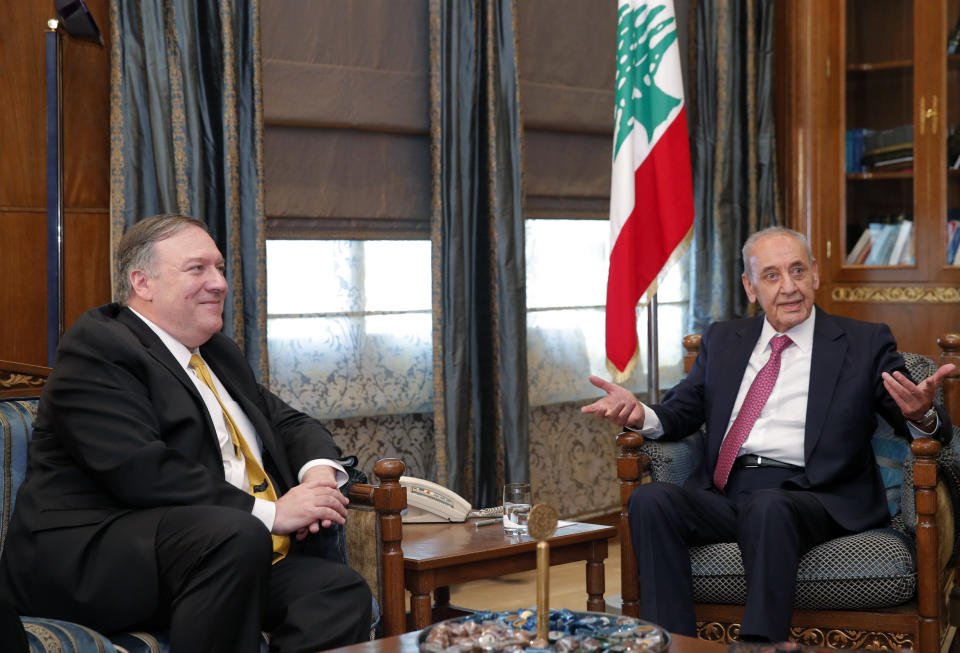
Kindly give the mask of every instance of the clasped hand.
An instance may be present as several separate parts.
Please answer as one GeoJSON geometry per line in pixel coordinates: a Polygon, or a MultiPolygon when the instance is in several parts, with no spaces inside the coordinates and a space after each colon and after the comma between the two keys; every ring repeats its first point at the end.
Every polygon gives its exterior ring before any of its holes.
{"type": "Polygon", "coordinates": [[[915,385],[906,375],[896,371],[892,374],[885,372],[881,374],[885,388],[897,404],[906,419],[918,421],[932,405],[938,387],[942,382],[944,378],[955,370],[956,366],[951,363],[942,366],[932,375],[915,385]]]}
{"type": "Polygon", "coordinates": [[[345,524],[349,500],[340,492],[333,473],[325,473],[332,468],[313,467],[304,474],[303,482],[294,487],[277,500],[275,517],[272,532],[278,535],[294,534],[298,540],[302,540],[310,533],[317,534],[321,527],[328,528],[334,523],[345,524]]]}

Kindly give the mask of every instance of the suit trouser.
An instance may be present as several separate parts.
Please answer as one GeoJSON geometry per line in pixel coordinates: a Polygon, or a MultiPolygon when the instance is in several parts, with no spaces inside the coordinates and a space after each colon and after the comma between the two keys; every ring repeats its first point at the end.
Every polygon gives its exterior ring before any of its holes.
{"type": "Polygon", "coordinates": [[[788,639],[799,559],[813,546],[847,532],[830,517],[817,499],[808,492],[779,489],[780,484],[797,472],[779,468],[754,468],[733,470],[725,494],[716,489],[692,490],[673,484],[656,482],[640,486],[629,499],[628,516],[632,539],[637,558],[641,598],[641,616],[675,633],[696,636],[689,546],[735,541],[739,545],[744,563],[747,595],[740,632],[742,639],[762,639],[775,642],[788,639]]]}
{"type": "Polygon", "coordinates": [[[369,637],[371,593],[363,579],[346,565],[294,552],[304,547],[294,542],[291,555],[272,566],[272,540],[261,522],[245,511],[213,506],[182,506],[133,511],[111,522],[97,536],[98,547],[75,553],[69,549],[69,532],[45,534],[63,539],[64,564],[109,572],[80,574],[90,580],[70,588],[56,583],[59,560],[38,560],[30,575],[37,581],[17,588],[17,607],[22,613],[71,620],[107,633],[136,628],[170,627],[170,652],[239,653],[259,651],[260,630],[270,631],[270,649],[285,652],[322,650],[359,642],[369,637]]]}

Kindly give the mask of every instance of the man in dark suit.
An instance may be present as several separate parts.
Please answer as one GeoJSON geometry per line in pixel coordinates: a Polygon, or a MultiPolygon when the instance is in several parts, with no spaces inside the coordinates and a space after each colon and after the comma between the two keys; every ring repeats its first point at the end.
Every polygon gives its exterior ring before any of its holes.
{"type": "Polygon", "coordinates": [[[63,337],[53,370],[40,399],[26,477],[19,492],[0,568],[6,591],[22,613],[71,620],[108,632],[140,626],[169,625],[171,651],[258,651],[260,630],[269,630],[271,651],[315,651],[358,642],[369,637],[371,594],[363,579],[347,566],[316,555],[331,525],[345,523],[347,501],[338,488],[347,479],[339,449],[321,423],[293,409],[258,383],[237,345],[220,333],[226,289],[223,258],[201,221],[167,214],[142,221],[130,229],[118,246],[119,302],[84,313],[63,337]]]}
{"type": "Polygon", "coordinates": [[[833,537],[874,527],[889,519],[883,487],[870,445],[878,412],[904,437],[934,437],[948,443],[952,431],[947,414],[932,407],[936,387],[955,367],[948,364],[917,385],[909,376],[888,327],[827,314],[812,304],[819,283],[817,265],[802,234],[778,227],[755,233],[743,247],[743,286],[751,302],[759,302],[765,316],[712,324],[702,337],[699,355],[689,374],[656,405],[644,406],[626,389],[593,376],[590,380],[608,394],[582,410],[652,438],[677,439],[706,426],[705,450],[700,464],[683,487],[660,482],[641,486],[629,500],[628,517],[639,566],[642,616],[680,634],[696,635],[688,546],[735,540],[742,551],[748,595],[740,632],[744,640],[781,641],[788,637],[799,558],[809,549],[833,537]]]}

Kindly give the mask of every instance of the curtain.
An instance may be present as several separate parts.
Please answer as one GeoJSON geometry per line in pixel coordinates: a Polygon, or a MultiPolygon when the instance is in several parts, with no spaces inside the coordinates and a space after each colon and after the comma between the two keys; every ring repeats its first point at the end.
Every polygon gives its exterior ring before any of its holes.
{"type": "Polygon", "coordinates": [[[258,377],[267,384],[266,309],[262,176],[262,114],[260,64],[259,8],[257,0],[164,0],[160,2],[133,2],[110,0],[112,38],[110,103],[111,155],[111,243],[114,248],[127,227],[158,212],[188,214],[204,221],[226,260],[226,275],[230,290],[224,313],[224,332],[238,342],[258,377]]]}
{"type": "Polygon", "coordinates": [[[522,208],[521,162],[522,142],[518,98],[515,3],[510,0],[430,0],[432,209],[434,343],[435,431],[438,481],[481,506],[499,505],[502,483],[529,480],[528,399],[526,365],[524,230],[522,208]]]}
{"type": "Polygon", "coordinates": [[[750,234],[768,226],[784,224],[776,180],[775,119],[773,108],[773,0],[692,0],[691,69],[692,86],[691,149],[695,211],[696,215],[690,261],[691,280],[690,331],[702,332],[712,321],[746,316],[752,312],[739,282],[742,269],[740,249],[750,234]]]}

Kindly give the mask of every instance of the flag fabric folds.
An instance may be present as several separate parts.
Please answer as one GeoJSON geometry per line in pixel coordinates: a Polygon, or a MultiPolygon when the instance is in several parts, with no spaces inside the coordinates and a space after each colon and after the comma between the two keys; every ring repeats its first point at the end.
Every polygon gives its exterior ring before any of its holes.
{"type": "Polygon", "coordinates": [[[629,378],[637,366],[639,350],[636,323],[636,305],[656,293],[658,280],[669,270],[669,266],[684,253],[691,237],[694,213],[689,146],[675,14],[672,0],[620,0],[618,10],[614,140],[610,214],[611,246],[606,309],[606,339],[607,367],[616,383],[629,378]]]}

